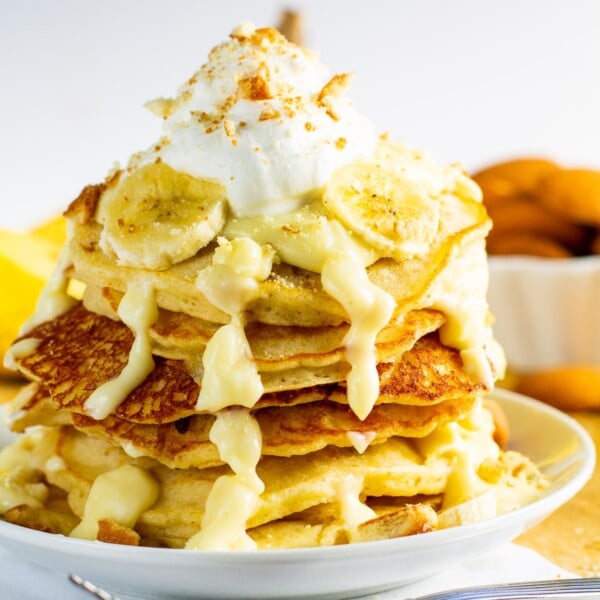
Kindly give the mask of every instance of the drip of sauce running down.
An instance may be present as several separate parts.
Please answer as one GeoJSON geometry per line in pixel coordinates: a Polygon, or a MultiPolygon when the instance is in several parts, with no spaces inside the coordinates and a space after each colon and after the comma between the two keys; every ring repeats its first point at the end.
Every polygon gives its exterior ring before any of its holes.
{"type": "Polygon", "coordinates": [[[352,445],[359,454],[363,454],[376,437],[376,433],[371,431],[367,432],[347,431],[346,436],[352,445]]]}
{"type": "Polygon", "coordinates": [[[313,203],[292,214],[235,219],[225,228],[225,235],[242,235],[271,245],[286,263],[321,274],[321,280],[324,290],[342,305],[348,315],[351,327],[344,340],[345,357],[352,368],[348,378],[348,403],[359,418],[364,419],[370,412],[379,394],[379,380],[376,367],[377,360],[375,346],[375,341],[379,332],[390,320],[396,303],[389,294],[370,282],[366,268],[380,257],[377,253],[355,238],[337,220],[325,217],[319,203],[313,203]]]}
{"type": "MultiPolygon", "coordinates": [[[[467,242],[464,249],[453,248],[450,264],[436,278],[428,292],[428,302],[431,307],[444,313],[446,320],[439,331],[440,339],[443,344],[459,350],[466,373],[491,389],[495,378],[486,353],[493,352],[492,347],[494,343],[489,320],[489,309],[486,297],[488,282],[487,257],[484,238],[480,237],[475,241],[467,242]]],[[[443,200],[448,205],[452,204],[447,200],[443,200]]]]}
{"type": "Polygon", "coordinates": [[[39,324],[53,319],[66,312],[78,302],[67,293],[69,279],[65,275],[66,269],[70,266],[71,262],[69,247],[68,242],[63,248],[59,257],[55,268],[50,278],[40,294],[36,306],[34,313],[21,327],[20,332],[21,335],[29,331],[39,324]]]}
{"type": "Polygon", "coordinates": [[[353,256],[334,256],[326,260],[323,266],[321,277],[323,287],[328,294],[340,302],[350,318],[350,328],[344,339],[345,356],[351,367],[347,380],[347,391],[348,403],[355,414],[362,420],[369,415],[379,395],[379,377],[377,369],[376,338],[381,329],[388,323],[394,313],[395,301],[389,294],[370,282],[365,266],[357,261],[353,256]]]}
{"type": "MultiPolygon", "coordinates": [[[[71,262],[68,242],[63,248],[50,278],[42,290],[36,304],[34,314],[20,327],[19,334],[23,335],[42,323],[53,319],[66,312],[75,305],[77,301],[67,293],[69,279],[64,275],[71,262]]],[[[4,364],[6,368],[17,371],[17,360],[30,355],[36,350],[39,343],[35,338],[28,338],[15,343],[9,348],[4,357],[4,364]]]]}
{"type": "Polygon", "coordinates": [[[4,359],[4,366],[8,369],[16,371],[18,367],[18,360],[29,356],[35,352],[39,345],[40,340],[35,338],[26,338],[14,343],[5,354],[4,359]]]}
{"type": "Polygon", "coordinates": [[[200,531],[189,539],[186,545],[188,549],[239,550],[255,549],[256,545],[246,532],[246,521],[255,513],[259,503],[259,498],[264,490],[264,485],[256,473],[256,467],[261,455],[262,447],[262,435],[257,422],[245,408],[235,407],[220,411],[210,433],[210,439],[217,446],[221,459],[230,466],[234,474],[219,477],[211,489],[206,504],[200,531]]]}
{"type": "Polygon", "coordinates": [[[272,269],[273,251],[269,246],[259,244],[248,238],[238,238],[229,242],[220,238],[220,245],[215,251],[212,265],[202,270],[197,276],[196,285],[213,305],[230,315],[230,323],[219,328],[209,341],[204,352],[202,375],[194,377],[200,378],[201,388],[196,407],[200,411],[217,411],[227,406],[236,405],[251,407],[257,402],[264,390],[244,329],[244,309],[257,295],[260,281],[267,279],[272,269]]]}
{"type": "MultiPolygon", "coordinates": [[[[226,237],[248,237],[264,244],[270,244],[285,263],[320,274],[324,290],[342,305],[348,314],[351,328],[344,341],[346,358],[352,369],[348,386],[348,399],[351,407],[359,417],[365,419],[379,393],[374,343],[387,313],[391,319],[395,302],[389,294],[371,283],[366,269],[384,255],[362,242],[333,217],[324,214],[322,205],[319,201],[306,205],[294,213],[230,219],[223,232],[226,237]]],[[[423,303],[415,308],[434,308],[443,312],[447,320],[440,332],[444,344],[458,349],[468,374],[490,388],[494,378],[484,348],[486,340],[491,344],[491,335],[485,325],[488,308],[485,299],[486,278],[485,243],[482,241],[463,256],[453,256],[442,275],[425,295],[423,303]],[[481,294],[473,293],[473,288],[480,288],[481,294]]]]}
{"type": "Polygon", "coordinates": [[[488,458],[496,459],[500,452],[492,437],[493,423],[489,414],[479,401],[469,415],[458,422],[447,423],[437,427],[430,435],[414,441],[419,452],[429,460],[433,460],[437,457],[446,457],[452,460],[451,467],[444,493],[443,509],[447,509],[475,498],[487,491],[491,487],[479,477],[478,470],[482,462],[488,458]]]}
{"type": "Polygon", "coordinates": [[[134,333],[135,339],[130,352],[127,364],[118,376],[100,386],[89,396],[84,406],[85,412],[95,419],[100,420],[105,418],[114,411],[137,386],[141,384],[152,371],[154,367],[149,329],[158,317],[158,309],[156,304],[154,291],[151,285],[147,283],[131,282],[121,300],[118,309],[118,314],[121,319],[134,333]]]}
{"type": "Polygon", "coordinates": [[[340,513],[340,517],[351,541],[355,534],[359,525],[376,517],[378,515],[374,511],[360,500],[360,495],[363,488],[363,478],[355,475],[347,475],[337,482],[336,487],[336,498],[339,505],[340,513]]]}
{"type": "Polygon", "coordinates": [[[272,269],[273,250],[268,246],[262,246],[248,238],[238,238],[231,241],[221,240],[213,259],[213,264],[199,273],[196,283],[201,292],[216,306],[231,316],[230,323],[221,327],[208,342],[203,358],[203,376],[197,406],[198,410],[219,411],[209,434],[211,441],[217,446],[221,458],[235,473],[219,477],[214,484],[207,499],[200,531],[187,541],[186,547],[193,549],[254,549],[256,545],[246,532],[246,522],[256,511],[264,485],[255,471],[262,452],[262,436],[258,423],[245,407],[252,407],[258,401],[264,389],[245,334],[243,313],[247,305],[256,295],[259,283],[268,277],[272,269]],[[238,405],[233,408],[223,408],[233,404],[238,405]]]}
{"type": "Polygon", "coordinates": [[[99,526],[98,522],[103,519],[110,519],[125,527],[133,528],[142,513],[155,503],[159,493],[159,486],[152,476],[142,468],[131,465],[125,465],[116,469],[102,474],[97,477],[91,487],[84,509],[83,520],[70,532],[70,537],[92,540],[97,539],[99,526]]]}

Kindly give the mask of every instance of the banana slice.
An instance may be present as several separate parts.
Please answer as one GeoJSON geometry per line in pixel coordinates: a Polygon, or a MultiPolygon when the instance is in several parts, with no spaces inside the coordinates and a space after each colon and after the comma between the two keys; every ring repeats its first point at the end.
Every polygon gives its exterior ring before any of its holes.
{"type": "Polygon", "coordinates": [[[160,270],[191,257],[215,238],[224,226],[226,215],[226,204],[225,189],[217,183],[201,179],[176,171],[164,163],[153,163],[140,168],[113,187],[106,190],[100,204],[97,218],[103,226],[99,244],[104,251],[114,251],[120,265],[160,270]]]}
{"type": "Polygon", "coordinates": [[[426,252],[438,230],[439,214],[439,205],[437,201],[430,198],[419,185],[390,171],[375,163],[353,163],[341,168],[334,173],[326,187],[323,197],[323,202],[328,211],[372,247],[379,251],[382,255],[400,260],[426,252]]]}
{"type": "Polygon", "coordinates": [[[465,200],[482,201],[482,191],[474,181],[470,179],[458,164],[444,165],[438,164],[427,152],[401,145],[386,138],[380,138],[375,150],[374,161],[385,169],[401,177],[409,180],[423,187],[428,195],[435,198],[447,193],[452,193],[465,200]]]}

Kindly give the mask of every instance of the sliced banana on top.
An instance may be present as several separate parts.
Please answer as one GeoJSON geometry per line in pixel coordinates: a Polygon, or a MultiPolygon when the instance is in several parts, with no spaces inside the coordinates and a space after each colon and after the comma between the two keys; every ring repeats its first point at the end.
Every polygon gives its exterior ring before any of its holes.
{"type": "Polygon", "coordinates": [[[438,230],[439,216],[439,202],[430,197],[421,186],[388,170],[376,163],[366,163],[358,162],[344,166],[333,174],[324,191],[323,202],[327,210],[368,244],[376,249],[384,256],[392,257],[400,260],[426,252],[438,230]]]}
{"type": "Polygon", "coordinates": [[[227,205],[224,187],[215,182],[198,178],[176,171],[162,162],[144,165],[105,191],[96,217],[103,226],[99,244],[104,251],[114,251],[120,265],[159,270],[193,256],[219,234],[225,223],[227,205]]]}
{"type": "Polygon", "coordinates": [[[399,176],[410,180],[422,186],[430,197],[438,197],[445,193],[454,194],[466,200],[482,201],[482,192],[478,185],[471,179],[458,164],[442,165],[438,164],[428,153],[418,149],[413,149],[391,141],[386,138],[381,138],[376,145],[374,161],[384,168],[399,176]]]}

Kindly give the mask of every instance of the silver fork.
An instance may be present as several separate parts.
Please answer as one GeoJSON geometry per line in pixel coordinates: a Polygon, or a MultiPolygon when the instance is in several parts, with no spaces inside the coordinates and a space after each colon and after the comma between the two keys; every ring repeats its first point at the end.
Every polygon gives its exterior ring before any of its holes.
{"type": "Polygon", "coordinates": [[[94,584],[88,580],[84,579],[76,574],[69,574],[69,580],[91,594],[102,600],[120,600],[118,597],[94,584]]]}
{"type": "MultiPolygon", "coordinates": [[[[577,579],[558,579],[506,584],[497,584],[450,590],[418,597],[411,600],[505,600],[573,598],[587,595],[600,598],[600,578],[581,578],[577,579]]],[[[102,600],[119,600],[118,597],[90,582],[72,573],[69,578],[73,583],[81,587],[91,594],[102,600]]]]}
{"type": "Polygon", "coordinates": [[[577,579],[559,579],[503,584],[496,584],[457,589],[421,596],[411,600],[510,600],[519,600],[528,598],[537,599],[564,598],[573,598],[587,595],[591,597],[600,598],[600,578],[579,578],[577,579]]]}

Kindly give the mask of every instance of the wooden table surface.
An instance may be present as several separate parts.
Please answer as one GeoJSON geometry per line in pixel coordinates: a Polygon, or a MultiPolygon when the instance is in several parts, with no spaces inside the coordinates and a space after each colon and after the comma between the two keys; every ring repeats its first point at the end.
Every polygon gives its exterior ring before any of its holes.
{"type": "MultiPolygon", "coordinates": [[[[516,540],[520,544],[530,547],[561,567],[584,576],[600,576],[600,464],[597,464],[593,476],[586,486],[571,500],[542,522],[516,540]]],[[[571,414],[588,430],[595,443],[597,452],[600,457],[600,412],[583,412],[571,414]]],[[[0,403],[10,400],[20,388],[19,382],[0,379],[0,403]]]]}
{"type": "MultiPolygon", "coordinates": [[[[542,522],[519,537],[516,541],[537,551],[559,566],[584,576],[600,576],[600,458],[597,463],[592,477],[585,487],[571,500],[542,522]]],[[[588,412],[570,413],[590,434],[595,444],[597,456],[600,457],[600,411],[588,412]]]]}

